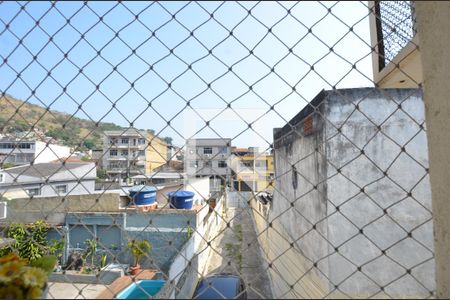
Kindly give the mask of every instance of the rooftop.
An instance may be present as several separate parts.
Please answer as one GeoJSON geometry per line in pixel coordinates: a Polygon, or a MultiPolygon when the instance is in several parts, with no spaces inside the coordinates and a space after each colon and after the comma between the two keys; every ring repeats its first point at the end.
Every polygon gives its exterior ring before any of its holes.
{"type": "Polygon", "coordinates": [[[187,145],[196,146],[226,146],[230,147],[231,145],[231,138],[198,138],[196,139],[188,139],[186,142],[187,145]]]}
{"type": "Polygon", "coordinates": [[[134,136],[145,137],[147,133],[148,132],[144,130],[140,130],[133,128],[127,128],[129,129],[116,130],[104,131],[104,134],[108,136],[134,136]]]}
{"type": "Polygon", "coordinates": [[[94,163],[86,162],[67,162],[63,165],[60,163],[53,162],[51,163],[42,163],[31,165],[20,166],[6,169],[2,171],[11,175],[18,175],[36,177],[46,177],[54,175],[59,172],[63,172],[67,170],[72,170],[94,163]]]}

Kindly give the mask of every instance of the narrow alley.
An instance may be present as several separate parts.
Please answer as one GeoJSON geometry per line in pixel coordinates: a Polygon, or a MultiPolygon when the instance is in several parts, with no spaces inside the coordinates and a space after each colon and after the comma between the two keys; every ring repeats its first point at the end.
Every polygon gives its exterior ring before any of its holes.
{"type": "MultiPolygon", "coordinates": [[[[257,298],[272,298],[272,294],[269,277],[267,273],[267,263],[257,241],[257,237],[254,228],[251,215],[251,208],[246,205],[242,198],[237,201],[228,201],[231,207],[228,207],[226,214],[225,221],[217,237],[212,244],[212,253],[208,261],[207,272],[206,274],[229,273],[240,275],[245,282],[247,289],[247,297],[252,299],[257,298]]],[[[230,198],[240,198],[236,192],[229,193],[230,198]]]]}

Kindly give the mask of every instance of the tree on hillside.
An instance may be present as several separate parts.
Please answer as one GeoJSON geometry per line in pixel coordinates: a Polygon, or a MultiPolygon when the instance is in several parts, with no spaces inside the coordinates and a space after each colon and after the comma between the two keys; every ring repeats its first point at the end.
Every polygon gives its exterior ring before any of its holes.
{"type": "Polygon", "coordinates": [[[22,120],[16,120],[16,121],[12,123],[10,128],[9,131],[10,133],[15,132],[21,132],[28,131],[31,129],[31,125],[26,122],[22,120]]]}
{"type": "Polygon", "coordinates": [[[95,146],[95,141],[91,139],[87,139],[83,141],[83,146],[88,149],[93,149],[95,146]]]}

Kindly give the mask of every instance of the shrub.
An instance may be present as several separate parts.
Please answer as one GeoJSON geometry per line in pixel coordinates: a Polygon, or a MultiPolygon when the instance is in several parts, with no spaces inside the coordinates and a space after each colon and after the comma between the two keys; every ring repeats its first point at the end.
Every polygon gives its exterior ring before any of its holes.
{"type": "Polygon", "coordinates": [[[43,221],[40,220],[31,225],[15,224],[10,225],[7,231],[7,237],[15,239],[15,242],[11,246],[3,248],[0,252],[0,254],[4,255],[11,252],[17,252],[21,259],[26,259],[31,262],[40,258],[47,254],[49,250],[48,251],[47,235],[48,231],[47,224],[43,221]]]}

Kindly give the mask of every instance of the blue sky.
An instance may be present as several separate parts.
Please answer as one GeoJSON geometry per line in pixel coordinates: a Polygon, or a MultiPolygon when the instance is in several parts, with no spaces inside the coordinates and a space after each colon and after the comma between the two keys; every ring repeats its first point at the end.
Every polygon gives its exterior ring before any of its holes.
{"type": "Polygon", "coordinates": [[[52,2],[4,2],[0,4],[0,90],[21,99],[82,117],[113,122],[126,127],[131,121],[136,127],[156,130],[160,135],[173,137],[175,144],[183,145],[185,138],[205,125],[203,120],[208,120],[211,127],[201,131],[195,137],[232,137],[234,145],[241,147],[256,145],[265,148],[272,142],[272,127],[280,127],[296,114],[322,89],[372,86],[369,28],[367,2],[361,2],[187,2],[87,2],[56,2],[52,8],[52,2]],[[257,132],[247,129],[250,122],[257,132]]]}

